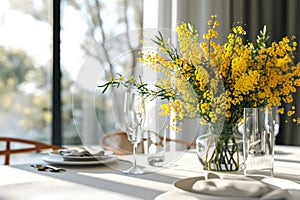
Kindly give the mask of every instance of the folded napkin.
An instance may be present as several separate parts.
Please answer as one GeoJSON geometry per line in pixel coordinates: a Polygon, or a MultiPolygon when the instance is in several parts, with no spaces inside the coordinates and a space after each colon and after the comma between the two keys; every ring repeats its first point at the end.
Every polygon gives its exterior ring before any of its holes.
{"type": "Polygon", "coordinates": [[[105,151],[101,150],[102,151],[92,152],[91,154],[91,151],[86,149],[85,147],[81,147],[79,148],[73,148],[58,150],[58,153],[63,156],[67,156],[82,157],[90,157],[99,156],[103,156],[105,155],[105,151]]]}
{"type": "Polygon", "coordinates": [[[276,189],[267,184],[255,179],[243,176],[220,175],[209,173],[205,180],[200,180],[196,181],[193,185],[193,191],[204,194],[214,195],[228,197],[250,197],[262,199],[266,200],[285,199],[291,199],[288,192],[284,190],[280,189],[276,189]]]}

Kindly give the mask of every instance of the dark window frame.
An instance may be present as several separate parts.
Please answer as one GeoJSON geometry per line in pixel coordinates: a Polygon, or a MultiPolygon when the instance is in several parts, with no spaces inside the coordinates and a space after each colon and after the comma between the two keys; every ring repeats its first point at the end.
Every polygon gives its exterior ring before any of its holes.
{"type": "Polygon", "coordinates": [[[61,31],[60,24],[60,15],[61,11],[60,8],[61,0],[53,0],[53,60],[52,83],[52,125],[51,136],[52,136],[51,140],[52,144],[58,145],[62,145],[63,143],[62,131],[61,112],[61,80],[60,57],[60,29],[61,31]]]}

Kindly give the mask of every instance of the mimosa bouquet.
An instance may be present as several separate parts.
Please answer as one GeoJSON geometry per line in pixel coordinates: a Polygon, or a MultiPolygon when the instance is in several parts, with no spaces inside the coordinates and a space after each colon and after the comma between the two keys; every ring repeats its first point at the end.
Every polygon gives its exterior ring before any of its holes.
{"type": "Polygon", "coordinates": [[[290,116],[293,122],[300,123],[300,119],[296,112],[295,106],[290,106],[290,110],[284,110],[284,105],[294,103],[292,94],[296,92],[296,88],[300,85],[300,63],[294,63],[297,44],[294,37],[284,37],[278,42],[268,43],[269,35],[266,25],[257,36],[256,44],[245,39],[246,33],[241,23],[236,23],[232,28],[224,44],[218,44],[216,41],[219,35],[217,29],[219,22],[216,16],[212,16],[208,21],[208,31],[200,38],[194,26],[188,23],[180,22],[176,28],[178,44],[174,44],[170,42],[159,32],[152,41],[158,46],[158,51],[140,51],[139,62],[165,75],[157,81],[154,87],[150,87],[140,79],[132,77],[126,79],[120,74],[116,77],[112,77],[110,81],[102,85],[104,93],[108,87],[118,87],[122,85],[126,87],[135,87],[139,93],[149,98],[167,99],[168,103],[161,105],[161,114],[169,116],[172,112],[171,127],[176,129],[181,126],[179,122],[187,118],[199,118],[201,122],[206,122],[211,124],[214,135],[218,135],[218,141],[215,145],[215,153],[207,157],[205,169],[211,169],[211,163],[220,171],[238,170],[238,149],[235,145],[228,147],[229,143],[236,144],[234,135],[237,124],[242,121],[244,108],[255,107],[279,107],[278,112],[290,116]],[[231,163],[230,168],[220,166],[225,163],[231,163]]]}

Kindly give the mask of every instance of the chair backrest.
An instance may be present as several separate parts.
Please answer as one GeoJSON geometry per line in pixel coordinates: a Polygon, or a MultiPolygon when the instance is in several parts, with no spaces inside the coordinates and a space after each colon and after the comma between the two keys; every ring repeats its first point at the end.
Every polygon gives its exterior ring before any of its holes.
{"type": "MultiPolygon", "coordinates": [[[[118,131],[106,134],[101,138],[100,145],[106,150],[112,151],[114,154],[119,155],[125,155],[132,154],[133,146],[127,138],[127,136],[126,132],[122,131],[118,131]]],[[[191,149],[189,148],[195,147],[195,142],[190,142],[179,140],[174,139],[166,138],[166,142],[172,142],[183,145],[187,149],[191,149]]],[[[137,152],[139,152],[143,153],[144,151],[144,142],[140,142],[137,148],[137,152]]],[[[162,141],[162,136],[158,136],[162,141]]],[[[158,145],[162,145],[160,142],[158,145]]]]}
{"type": "MultiPolygon", "coordinates": [[[[106,133],[102,139],[101,138],[100,145],[106,150],[108,150],[113,152],[114,154],[119,155],[126,155],[131,154],[133,150],[133,146],[127,138],[127,136],[126,132],[121,131],[118,131],[107,134],[106,133]]],[[[137,151],[138,152],[142,151],[143,147],[143,143],[142,142],[138,144],[137,151]]]]}
{"type": "Polygon", "coordinates": [[[55,150],[57,149],[61,149],[64,147],[53,145],[51,145],[44,143],[41,142],[24,139],[16,138],[4,137],[0,137],[0,142],[5,142],[5,148],[4,150],[0,150],[0,155],[4,155],[5,157],[4,163],[5,165],[9,165],[10,155],[13,154],[31,152],[38,151],[47,149],[51,149],[55,150]],[[27,144],[25,145],[29,147],[22,147],[14,149],[13,150],[11,145],[12,143],[16,143],[27,144]]]}

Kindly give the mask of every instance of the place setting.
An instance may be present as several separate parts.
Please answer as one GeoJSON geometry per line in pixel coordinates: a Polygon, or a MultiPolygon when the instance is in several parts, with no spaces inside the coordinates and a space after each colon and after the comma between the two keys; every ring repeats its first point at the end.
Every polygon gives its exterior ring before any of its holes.
{"type": "Polygon", "coordinates": [[[223,200],[291,200],[295,199],[299,194],[300,185],[298,183],[288,180],[278,178],[263,176],[245,176],[223,173],[218,173],[206,172],[205,175],[176,180],[173,184],[174,190],[158,195],[154,200],[165,200],[177,198],[187,200],[200,199],[223,200]]]}
{"type": "Polygon", "coordinates": [[[112,163],[117,161],[118,157],[114,155],[113,156],[113,152],[105,150],[98,150],[88,147],[74,147],[72,148],[62,149],[56,150],[49,152],[49,154],[43,157],[42,160],[46,162],[51,164],[68,165],[88,165],[107,164],[112,163]]]}

